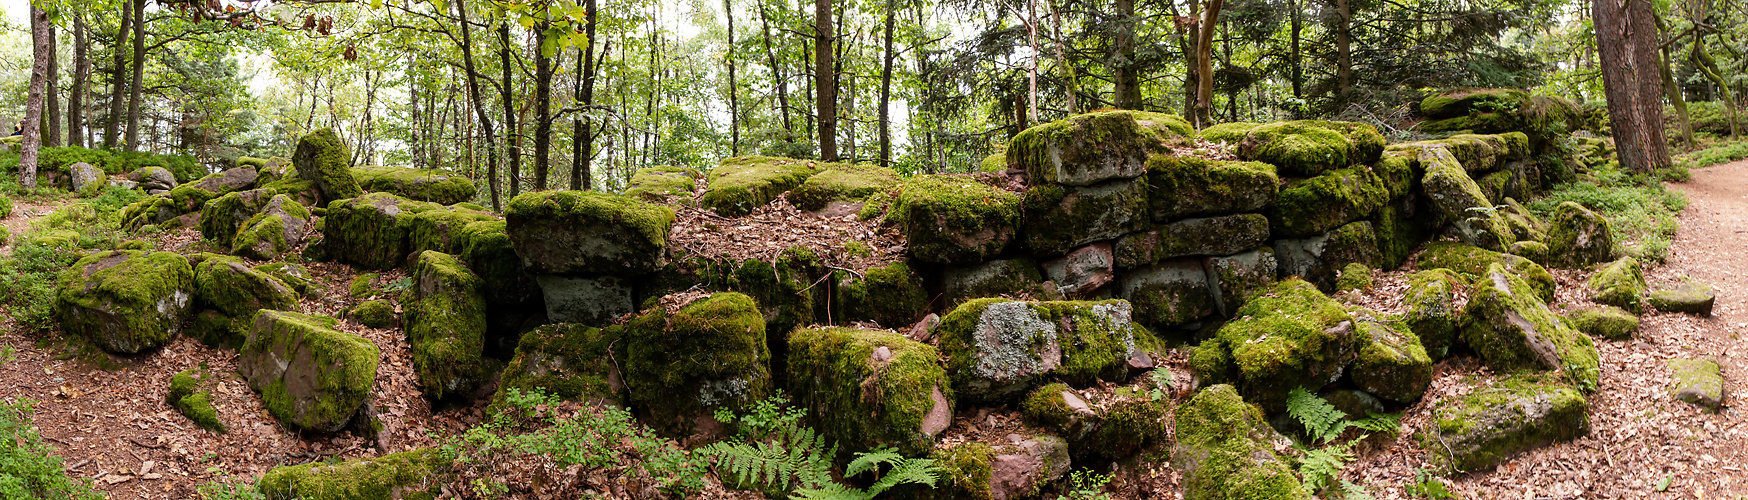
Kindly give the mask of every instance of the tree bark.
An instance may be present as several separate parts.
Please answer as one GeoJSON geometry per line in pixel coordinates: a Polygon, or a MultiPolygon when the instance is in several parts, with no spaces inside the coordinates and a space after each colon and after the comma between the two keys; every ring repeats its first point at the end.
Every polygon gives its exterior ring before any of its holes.
{"type": "Polygon", "coordinates": [[[1736,140],[1739,134],[1738,128],[1737,107],[1735,95],[1731,85],[1723,78],[1714,60],[1705,49],[1703,36],[1696,36],[1695,42],[1692,47],[1690,59],[1699,71],[1723,93],[1724,100],[1723,104],[1730,122],[1732,140],[1736,140]]]}
{"type": "Polygon", "coordinates": [[[19,184],[26,189],[35,189],[37,165],[41,145],[40,122],[46,96],[48,61],[52,56],[48,36],[49,21],[47,17],[47,13],[33,4],[30,9],[33,56],[32,74],[28,90],[25,114],[21,128],[21,155],[19,167],[19,184]]]}
{"type": "MultiPolygon", "coordinates": [[[[1115,10],[1118,17],[1116,25],[1116,38],[1114,42],[1116,64],[1113,69],[1115,107],[1121,109],[1140,110],[1142,101],[1142,94],[1140,86],[1140,80],[1135,61],[1135,31],[1134,27],[1136,19],[1135,0],[1115,0],[1115,10]]],[[[1057,40],[1058,45],[1065,42],[1057,40]]]]}
{"type": "Polygon", "coordinates": [[[1346,102],[1350,96],[1355,83],[1352,55],[1352,36],[1351,32],[1353,15],[1351,0],[1336,0],[1336,63],[1337,82],[1336,95],[1337,102],[1346,102]]]}
{"type": "Polygon", "coordinates": [[[68,99],[67,117],[68,145],[85,147],[88,143],[83,133],[86,108],[86,96],[88,91],[90,74],[90,65],[86,29],[82,11],[73,14],[74,52],[74,70],[72,87],[68,99]]]}
{"type": "Polygon", "coordinates": [[[1689,148],[1695,148],[1693,132],[1687,105],[1680,88],[1675,82],[1670,68],[1673,61],[1670,56],[1667,47],[1660,47],[1659,67],[1661,76],[1661,84],[1665,91],[1667,98],[1676,112],[1680,121],[1683,143],[1689,148]]]}
{"type": "Polygon", "coordinates": [[[1670,161],[1662,133],[1661,88],[1657,71],[1648,66],[1658,63],[1655,53],[1657,45],[1654,18],[1649,2],[1631,0],[1629,5],[1623,5],[1622,0],[1592,0],[1592,6],[1595,30],[1613,135],[1622,166],[1629,171],[1643,173],[1655,172],[1667,167],[1670,161]]]}
{"type": "Polygon", "coordinates": [[[520,149],[516,113],[514,108],[512,71],[511,42],[509,34],[509,21],[500,19],[498,30],[500,49],[501,84],[500,95],[505,117],[504,121],[505,135],[508,149],[507,164],[509,179],[509,195],[512,199],[520,193],[520,149]]]}
{"type": "Polygon", "coordinates": [[[1290,48],[1289,59],[1291,84],[1294,98],[1301,101],[1293,113],[1296,118],[1302,116],[1303,83],[1304,82],[1301,44],[1302,34],[1302,12],[1299,0],[1289,0],[1288,4],[1290,23],[1290,33],[1289,42],[1290,48]]]}
{"type": "Polygon", "coordinates": [[[125,87],[125,75],[128,67],[126,59],[127,52],[122,49],[123,44],[127,42],[129,33],[132,27],[132,9],[131,4],[122,9],[121,19],[112,49],[113,55],[113,62],[111,78],[112,84],[109,99],[110,108],[107,118],[104,143],[104,148],[115,148],[118,138],[122,117],[125,87]]]}
{"type": "MultiPolygon", "coordinates": [[[[593,142],[595,138],[594,120],[585,114],[581,120],[573,119],[573,168],[571,178],[571,190],[592,190],[592,180],[593,142]]],[[[597,0],[587,0],[585,4],[587,19],[585,23],[585,32],[588,39],[580,57],[578,69],[579,86],[576,97],[577,102],[584,106],[592,106],[594,102],[594,90],[598,65],[595,58],[594,43],[597,31],[597,0]]],[[[611,47],[604,47],[601,54],[604,59],[611,47]]]]}
{"type": "Polygon", "coordinates": [[[536,63],[535,84],[536,129],[534,143],[536,190],[546,190],[550,165],[549,157],[552,131],[551,98],[551,82],[554,72],[552,57],[548,55],[544,47],[545,29],[551,25],[544,21],[535,27],[536,32],[535,63],[536,63]]]}
{"type": "Polygon", "coordinates": [[[896,0],[886,0],[883,36],[883,62],[881,78],[880,96],[878,100],[879,154],[880,166],[887,168],[891,168],[891,142],[890,121],[891,87],[895,55],[894,50],[894,36],[896,20],[896,0]]]}
{"type": "Polygon", "coordinates": [[[1212,61],[1214,30],[1225,0],[1208,0],[1207,6],[1204,10],[1203,17],[1199,20],[1197,48],[1197,86],[1195,114],[1193,118],[1193,124],[1198,130],[1211,124],[1213,82],[1212,61]]]}
{"type": "Polygon", "coordinates": [[[818,121],[818,138],[821,161],[834,162],[838,160],[838,154],[836,140],[837,110],[836,77],[833,61],[833,40],[835,36],[832,14],[834,0],[815,0],[815,30],[814,53],[815,61],[814,80],[818,121]]]}
{"type": "Polygon", "coordinates": [[[728,80],[729,108],[731,123],[731,155],[739,157],[740,135],[740,111],[738,97],[738,84],[735,61],[734,18],[732,10],[732,0],[723,0],[724,13],[726,18],[726,53],[724,59],[727,69],[728,80]]]}
{"type": "Polygon", "coordinates": [[[45,97],[46,115],[42,123],[45,133],[44,144],[49,147],[62,146],[62,137],[60,127],[62,119],[59,97],[59,74],[57,33],[54,25],[50,22],[47,27],[48,53],[47,82],[45,88],[45,97]]]}
{"type": "Polygon", "coordinates": [[[132,75],[129,95],[126,140],[126,151],[137,151],[139,140],[140,106],[143,95],[143,68],[145,61],[145,49],[144,38],[145,28],[144,9],[146,0],[134,0],[133,17],[134,29],[132,43],[132,75]]]}
{"type": "Polygon", "coordinates": [[[479,74],[476,69],[472,52],[471,25],[467,18],[465,0],[454,0],[462,35],[461,48],[471,103],[485,134],[490,193],[493,209],[502,211],[501,192],[498,171],[497,153],[493,123],[483,102],[483,97],[479,83],[479,74]]]}
{"type": "Polygon", "coordinates": [[[767,8],[764,2],[760,0],[759,11],[763,37],[763,43],[767,58],[768,64],[772,72],[774,82],[776,87],[780,113],[786,140],[792,140],[793,129],[790,115],[791,109],[788,92],[787,79],[774,50],[771,41],[773,35],[769,23],[767,8]]]}

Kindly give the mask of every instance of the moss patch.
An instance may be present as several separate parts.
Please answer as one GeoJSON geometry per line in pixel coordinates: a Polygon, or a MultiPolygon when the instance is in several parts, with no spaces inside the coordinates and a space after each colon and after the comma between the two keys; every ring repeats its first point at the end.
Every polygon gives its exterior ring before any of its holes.
{"type": "Polygon", "coordinates": [[[1215,361],[1225,357],[1212,353],[1199,353],[1203,349],[1221,349],[1229,352],[1234,374],[1240,382],[1247,399],[1273,411],[1284,409],[1287,393],[1298,386],[1314,392],[1339,376],[1343,368],[1353,359],[1361,339],[1350,315],[1343,307],[1318,291],[1315,286],[1302,280],[1290,279],[1273,285],[1238,309],[1236,317],[1218,330],[1212,344],[1203,344],[1195,357],[1205,360],[1196,364],[1215,373],[1222,370],[1215,361]]]}
{"type": "Polygon", "coordinates": [[[872,165],[852,164],[827,164],[824,169],[806,180],[789,193],[789,200],[802,210],[819,210],[834,202],[861,202],[875,193],[889,191],[900,183],[899,175],[893,170],[872,165]]]}
{"type": "Polygon", "coordinates": [[[671,314],[658,307],[625,325],[626,357],[623,361],[632,406],[652,428],[670,435],[690,435],[699,417],[709,416],[715,408],[740,409],[769,395],[772,385],[767,364],[770,354],[766,341],[765,321],[753,299],[741,293],[717,293],[692,303],[671,314]]]}
{"type": "Polygon", "coordinates": [[[404,309],[407,334],[416,371],[419,375],[425,394],[436,399],[452,396],[465,397],[486,380],[492,367],[483,356],[487,325],[486,306],[479,278],[454,256],[433,251],[425,251],[419,255],[411,273],[415,277],[414,300],[404,309]]]}
{"type": "Polygon", "coordinates": [[[209,376],[203,370],[191,369],[176,373],[172,378],[165,400],[180,413],[203,428],[223,433],[226,427],[219,419],[211,401],[211,393],[203,388],[209,382],[209,376]]]}
{"type": "Polygon", "coordinates": [[[1520,256],[1495,252],[1456,242],[1435,242],[1427,245],[1417,260],[1417,267],[1422,270],[1447,269],[1468,277],[1478,278],[1484,274],[1489,266],[1495,263],[1504,265],[1507,270],[1530,283],[1534,289],[1536,296],[1545,302],[1553,300],[1555,283],[1553,275],[1540,265],[1520,256]]]}
{"type": "Polygon", "coordinates": [[[1639,330],[1640,321],[1638,317],[1624,310],[1611,306],[1585,306],[1568,311],[1565,316],[1577,330],[1590,335],[1610,340],[1630,340],[1639,330]]]}
{"type": "Polygon", "coordinates": [[[1373,321],[1360,321],[1359,326],[1365,338],[1358,352],[1358,356],[1350,371],[1355,385],[1369,393],[1385,399],[1406,403],[1418,400],[1431,383],[1433,374],[1433,361],[1427,354],[1418,337],[1401,323],[1381,323],[1373,321]]]}
{"type": "Polygon", "coordinates": [[[625,383],[613,361],[612,345],[622,339],[623,330],[620,326],[601,329],[574,324],[552,324],[539,327],[523,335],[517,347],[515,356],[506,367],[499,383],[499,390],[493,400],[493,405],[501,406],[509,388],[530,391],[537,389],[566,400],[588,403],[621,404],[625,401],[625,383]]]}
{"type": "Polygon", "coordinates": [[[1420,340],[1424,351],[1435,361],[1445,358],[1455,344],[1462,319],[1462,311],[1455,306],[1455,298],[1467,290],[1470,282],[1449,269],[1439,268],[1414,273],[1408,277],[1408,287],[1402,301],[1407,308],[1401,319],[1420,340]]]}
{"type": "Polygon", "coordinates": [[[376,378],[380,351],[368,339],[334,330],[338,321],[332,318],[279,311],[263,311],[255,316],[251,335],[239,351],[238,360],[239,371],[261,397],[269,413],[288,426],[319,432],[335,432],[345,427],[368,399],[376,378]]]}
{"type": "Polygon", "coordinates": [[[1630,257],[1623,257],[1603,267],[1590,277],[1587,284],[1592,293],[1592,300],[1598,303],[1619,307],[1635,314],[1642,313],[1644,295],[1648,286],[1644,280],[1640,264],[1637,259],[1630,257]]]}
{"type": "Polygon", "coordinates": [[[934,348],[894,333],[846,328],[809,328],[796,331],[790,338],[789,385],[798,405],[807,409],[817,428],[849,451],[867,450],[880,445],[893,446],[906,455],[921,455],[933,448],[935,435],[944,430],[952,417],[952,391],[934,348]]]}
{"type": "Polygon", "coordinates": [[[667,236],[675,217],[673,209],[621,196],[594,192],[564,191],[543,191],[522,194],[513,199],[505,211],[506,229],[510,241],[530,272],[541,274],[591,273],[612,274],[656,271],[666,262],[667,236]]]}
{"type": "Polygon", "coordinates": [[[838,312],[837,321],[849,322],[870,320],[880,325],[892,328],[902,328],[915,322],[927,313],[929,295],[923,287],[923,280],[903,262],[896,262],[885,266],[868,269],[861,278],[844,271],[836,272],[837,288],[834,298],[838,312]]]}
{"type": "Polygon", "coordinates": [[[1037,185],[1026,191],[1023,202],[1024,240],[1035,256],[1043,257],[1061,255],[1079,246],[1116,237],[1139,229],[1147,222],[1148,214],[1147,184],[1143,180],[1117,181],[1086,187],[1037,185]]]}
{"type": "Polygon", "coordinates": [[[329,128],[322,128],[300,138],[292,159],[301,178],[315,183],[324,202],[357,197],[363,193],[349,167],[351,156],[348,146],[329,128]]]}
{"type": "Polygon", "coordinates": [[[1431,452],[1430,461],[1438,468],[1451,473],[1478,471],[1488,469],[1520,453],[1557,442],[1579,438],[1589,432],[1588,405],[1581,393],[1547,377],[1520,375],[1499,380],[1488,386],[1477,387],[1465,396],[1439,401],[1433,410],[1434,424],[1419,434],[1422,446],[1431,452]]]}
{"type": "Polygon", "coordinates": [[[694,168],[673,166],[655,166],[640,169],[634,173],[624,193],[626,196],[648,202],[659,203],[676,198],[691,198],[697,180],[703,178],[703,173],[694,168]]]}
{"type": "Polygon", "coordinates": [[[1190,216],[1260,211],[1274,204],[1280,182],[1274,166],[1258,162],[1228,162],[1161,154],[1148,157],[1146,178],[1149,190],[1148,197],[1152,219],[1157,222],[1164,222],[1190,216]]]}
{"type": "Polygon", "coordinates": [[[421,169],[394,167],[369,166],[350,169],[350,173],[363,190],[387,192],[409,199],[447,205],[471,201],[477,194],[478,189],[472,180],[456,173],[438,169],[421,169]]]}
{"type": "Polygon", "coordinates": [[[436,448],[425,448],[371,458],[350,460],[334,464],[315,462],[303,465],[278,467],[264,474],[255,487],[267,500],[352,500],[402,498],[407,499],[428,499],[437,497],[439,482],[431,479],[446,472],[450,464],[436,448]]]}
{"type": "Polygon", "coordinates": [[[346,317],[370,328],[392,328],[398,326],[394,308],[388,301],[379,299],[361,302],[346,313],[346,317]]]}
{"type": "Polygon", "coordinates": [[[187,319],[194,294],[194,273],[186,258],[175,253],[120,250],[91,254],[80,259],[58,276],[55,300],[55,315],[64,332],[85,337],[104,350],[116,353],[134,353],[164,345],[181,329],[181,323],[187,319]]]}
{"type": "Polygon", "coordinates": [[[725,158],[719,165],[708,173],[708,182],[705,193],[699,199],[703,207],[715,210],[720,216],[733,217],[744,215],[775,200],[777,196],[799,186],[810,177],[821,172],[824,168],[818,161],[756,156],[725,158]]]}
{"type": "Polygon", "coordinates": [[[1020,217],[1021,200],[1018,195],[979,183],[968,177],[936,176],[916,176],[907,181],[894,204],[889,219],[895,218],[902,224],[910,254],[921,261],[941,263],[967,263],[980,262],[1001,252],[1015,238],[1020,217]]]}
{"type": "Polygon", "coordinates": [[[1008,163],[1026,170],[1033,183],[1085,186],[1112,179],[1133,178],[1144,174],[1149,153],[1166,153],[1172,145],[1187,146],[1196,133],[1183,119],[1174,115],[1134,111],[1104,111],[1078,115],[1024,130],[1013,139],[1007,151],[1008,163]]]}
{"type": "Polygon", "coordinates": [[[1301,120],[1266,124],[1253,128],[1238,145],[1238,153],[1241,158],[1269,163],[1292,175],[1311,176],[1357,164],[1368,164],[1377,160],[1383,149],[1384,140],[1372,125],[1347,122],[1334,122],[1301,120]]]}
{"type": "Polygon", "coordinates": [[[1502,264],[1490,264],[1486,274],[1478,280],[1465,311],[1471,321],[1462,329],[1461,337],[1480,357],[1497,370],[1504,372],[1531,370],[1552,370],[1560,372],[1576,387],[1587,392],[1595,390],[1600,373],[1599,354],[1590,338],[1574,330],[1560,317],[1554,314],[1535,293],[1528,283],[1507,270],[1502,264]]]}
{"type": "Polygon", "coordinates": [[[1172,451],[1172,467],[1184,472],[1183,483],[1185,498],[1312,499],[1312,495],[1304,489],[1288,464],[1274,453],[1273,439],[1277,434],[1269,427],[1260,410],[1240,397],[1238,391],[1230,385],[1216,385],[1200,391],[1174,412],[1177,442],[1172,451]]]}

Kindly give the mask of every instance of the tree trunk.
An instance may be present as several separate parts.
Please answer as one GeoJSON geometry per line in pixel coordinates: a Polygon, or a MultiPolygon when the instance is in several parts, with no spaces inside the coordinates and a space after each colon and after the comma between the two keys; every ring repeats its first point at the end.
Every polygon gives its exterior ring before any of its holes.
{"type": "Polygon", "coordinates": [[[1674,80],[1671,69],[1672,60],[1666,47],[1660,47],[1660,62],[1659,66],[1662,86],[1665,91],[1667,98],[1676,112],[1680,121],[1683,143],[1689,148],[1695,147],[1692,127],[1686,102],[1683,97],[1681,89],[1674,80]]]}
{"type": "Polygon", "coordinates": [[[457,17],[461,27],[462,39],[461,48],[471,103],[485,134],[490,192],[493,210],[502,211],[501,192],[498,171],[497,153],[493,123],[484,104],[473,56],[470,23],[467,18],[465,0],[455,0],[457,17]]]}
{"type": "Polygon", "coordinates": [[[139,139],[140,107],[143,96],[143,67],[145,63],[145,47],[144,40],[145,28],[144,9],[146,0],[134,0],[133,19],[134,29],[132,43],[132,75],[129,94],[126,142],[126,151],[137,151],[139,139]]]}
{"type": "Polygon", "coordinates": [[[1336,16],[1337,25],[1335,30],[1336,40],[1336,65],[1337,81],[1336,96],[1337,102],[1345,103],[1350,96],[1355,82],[1352,54],[1352,37],[1351,33],[1353,14],[1351,0],[1336,0],[1336,16]]]}
{"type": "Polygon", "coordinates": [[[505,117],[504,121],[505,135],[508,149],[507,164],[509,179],[509,196],[513,198],[520,194],[520,147],[516,113],[514,107],[512,70],[511,43],[508,20],[500,20],[498,28],[500,47],[501,86],[500,95],[505,117]]]}
{"type": "Polygon", "coordinates": [[[32,74],[29,85],[25,114],[21,127],[21,155],[19,167],[19,184],[26,189],[35,189],[37,165],[41,145],[40,122],[46,96],[48,61],[52,56],[48,35],[49,21],[45,12],[33,4],[30,9],[33,56],[32,74]]]}
{"type": "MultiPolygon", "coordinates": [[[[423,139],[428,131],[426,124],[426,117],[421,114],[421,95],[419,91],[420,83],[418,79],[413,77],[409,71],[408,78],[409,109],[411,118],[411,125],[408,140],[415,168],[429,168],[423,139]]],[[[408,54],[408,68],[412,68],[416,63],[412,54],[408,54]]],[[[429,114],[430,110],[425,111],[429,114]]]]}
{"type": "Polygon", "coordinates": [[[883,36],[883,62],[881,78],[880,96],[878,100],[879,154],[880,166],[887,168],[891,168],[891,141],[890,122],[891,88],[895,55],[894,50],[894,41],[896,0],[886,0],[883,36]]]}
{"type": "MultiPolygon", "coordinates": [[[[1290,76],[1293,95],[1296,100],[1303,100],[1303,74],[1301,45],[1302,33],[1302,14],[1300,0],[1289,0],[1288,4],[1290,23],[1289,52],[1290,76]]],[[[1302,101],[1299,107],[1293,111],[1296,118],[1302,116],[1302,101]]]]}
{"type": "Polygon", "coordinates": [[[84,147],[88,143],[82,134],[84,124],[85,100],[89,79],[90,65],[88,55],[86,29],[82,12],[74,12],[73,16],[74,52],[74,64],[73,81],[68,98],[67,119],[68,145],[84,147]]]}
{"type": "MultiPolygon", "coordinates": [[[[573,167],[571,179],[571,190],[592,190],[592,178],[593,142],[595,137],[594,120],[585,114],[582,120],[573,120],[573,167]]],[[[588,39],[581,55],[578,68],[579,89],[576,96],[577,102],[584,106],[592,106],[594,102],[594,90],[598,65],[595,59],[594,46],[597,30],[597,0],[587,0],[585,4],[587,19],[585,23],[585,32],[588,39]]],[[[602,57],[605,58],[610,48],[603,46],[602,57]]]]}
{"type": "MultiPolygon", "coordinates": [[[[1118,17],[1116,25],[1115,54],[1118,63],[1113,67],[1114,99],[1115,107],[1121,109],[1140,110],[1142,101],[1142,94],[1140,86],[1140,80],[1135,61],[1135,23],[1136,19],[1135,0],[1115,0],[1115,10],[1118,17]]],[[[1058,45],[1066,42],[1063,40],[1057,40],[1058,45]]]]}
{"type": "Polygon", "coordinates": [[[1197,76],[1196,111],[1192,124],[1198,129],[1211,125],[1213,85],[1212,59],[1214,31],[1225,0],[1208,0],[1208,4],[1204,11],[1204,16],[1199,22],[1197,48],[1197,76]]]}
{"type": "Polygon", "coordinates": [[[834,162],[838,160],[836,137],[837,113],[836,78],[833,60],[833,39],[835,35],[832,16],[834,0],[815,0],[815,30],[814,53],[815,61],[814,80],[818,121],[818,138],[821,161],[834,162]]]}
{"type": "Polygon", "coordinates": [[[1703,36],[1696,36],[1690,55],[1690,59],[1704,76],[1720,89],[1724,97],[1723,101],[1730,123],[1732,140],[1736,140],[1739,134],[1738,128],[1737,104],[1734,92],[1730,84],[1723,78],[1714,60],[1705,49],[1703,36]]]}
{"type": "Polygon", "coordinates": [[[780,113],[786,140],[792,140],[793,129],[790,115],[791,109],[788,92],[787,79],[778,60],[771,41],[772,35],[765,3],[761,0],[759,10],[762,29],[764,47],[776,87],[780,113]]]}
{"type": "Polygon", "coordinates": [[[535,47],[536,79],[535,99],[536,129],[534,140],[536,180],[535,190],[547,190],[550,161],[549,155],[552,131],[551,98],[551,82],[554,72],[552,57],[545,50],[544,32],[550,24],[546,21],[536,25],[535,47]]]}
{"type": "Polygon", "coordinates": [[[740,136],[740,111],[738,99],[738,84],[735,59],[734,18],[732,10],[732,0],[723,0],[724,13],[726,18],[726,51],[724,60],[727,67],[728,83],[729,109],[731,124],[731,156],[739,156],[740,136]]]}
{"type": "Polygon", "coordinates": [[[1622,5],[1622,0],[1592,0],[1593,17],[1613,135],[1623,168],[1633,172],[1650,173],[1665,167],[1670,163],[1667,148],[1662,136],[1661,90],[1655,70],[1647,66],[1658,63],[1655,53],[1657,42],[1649,2],[1634,1],[1631,6],[1622,5]]]}
{"type": "Polygon", "coordinates": [[[47,34],[49,50],[45,96],[46,115],[42,123],[45,133],[44,144],[49,147],[57,147],[62,145],[62,137],[60,127],[62,120],[59,96],[59,77],[57,32],[54,25],[50,23],[47,28],[47,34]]]}
{"type": "Polygon", "coordinates": [[[127,42],[129,33],[132,27],[132,3],[122,8],[121,19],[112,49],[113,55],[113,66],[111,72],[112,85],[109,100],[110,107],[107,119],[104,143],[104,148],[114,148],[118,140],[122,117],[125,87],[125,77],[128,67],[126,59],[127,51],[122,50],[123,44],[127,42]]]}

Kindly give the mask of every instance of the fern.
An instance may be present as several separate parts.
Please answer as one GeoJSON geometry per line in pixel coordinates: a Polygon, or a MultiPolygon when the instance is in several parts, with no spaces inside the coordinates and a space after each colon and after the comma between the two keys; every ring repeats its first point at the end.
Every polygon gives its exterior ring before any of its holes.
{"type": "Polygon", "coordinates": [[[1328,446],[1322,448],[1305,450],[1305,455],[1301,460],[1299,466],[1299,472],[1305,485],[1309,491],[1320,491],[1329,485],[1331,481],[1337,477],[1346,464],[1356,458],[1350,449],[1352,442],[1328,446]]]}
{"type": "Polygon", "coordinates": [[[1351,424],[1345,419],[1346,415],[1322,398],[1308,392],[1302,387],[1297,387],[1289,393],[1287,401],[1287,412],[1304,426],[1308,437],[1320,444],[1325,444],[1341,434],[1351,424]]]}
{"type": "Polygon", "coordinates": [[[872,500],[891,488],[903,484],[918,484],[932,487],[940,472],[931,459],[912,459],[904,457],[888,447],[882,446],[871,451],[858,453],[853,461],[845,467],[844,475],[847,479],[868,472],[878,472],[884,465],[890,469],[865,490],[835,483],[820,488],[804,487],[790,498],[794,500],[872,500]]]}
{"type": "Polygon", "coordinates": [[[717,467],[737,483],[745,485],[756,485],[764,489],[787,491],[793,488],[815,488],[831,483],[831,461],[837,451],[835,446],[828,447],[823,436],[811,429],[788,421],[774,430],[770,439],[754,441],[718,442],[701,449],[704,455],[714,460],[717,467]]]}
{"type": "Polygon", "coordinates": [[[1369,413],[1368,418],[1362,419],[1357,421],[1353,421],[1350,426],[1370,431],[1390,434],[1395,436],[1399,431],[1401,414],[1389,414],[1369,413]]]}
{"type": "Polygon", "coordinates": [[[1340,500],[1377,500],[1364,487],[1349,481],[1343,480],[1339,483],[1341,492],[1340,500]]]}

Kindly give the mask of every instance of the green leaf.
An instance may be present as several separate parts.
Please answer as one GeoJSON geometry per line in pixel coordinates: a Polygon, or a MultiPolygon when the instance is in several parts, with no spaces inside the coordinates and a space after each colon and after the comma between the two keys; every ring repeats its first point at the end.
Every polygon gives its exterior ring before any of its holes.
{"type": "Polygon", "coordinates": [[[1669,474],[1657,482],[1655,486],[1655,491],[1660,492],[1665,492],[1669,489],[1674,475],[1669,474]]]}

